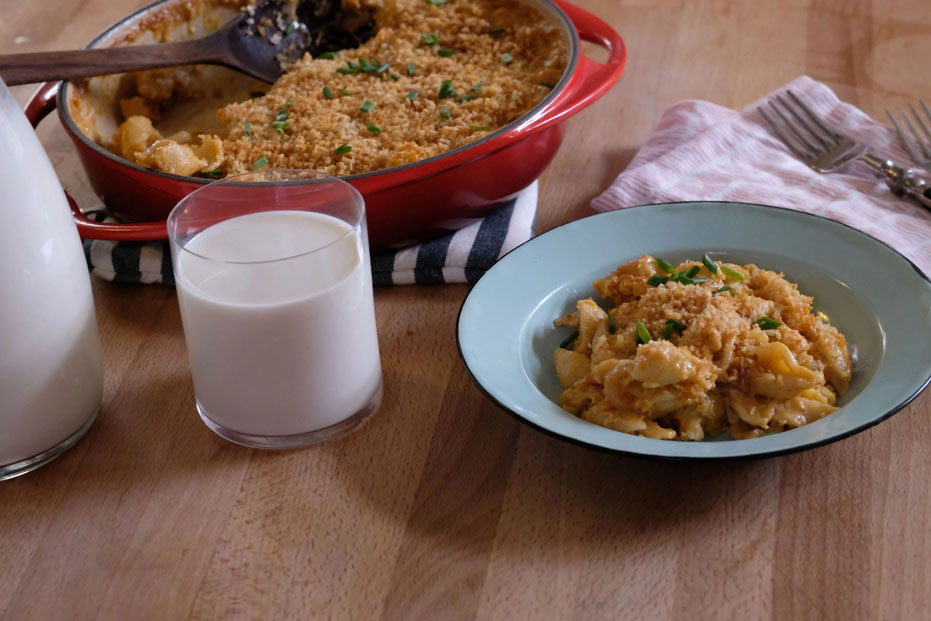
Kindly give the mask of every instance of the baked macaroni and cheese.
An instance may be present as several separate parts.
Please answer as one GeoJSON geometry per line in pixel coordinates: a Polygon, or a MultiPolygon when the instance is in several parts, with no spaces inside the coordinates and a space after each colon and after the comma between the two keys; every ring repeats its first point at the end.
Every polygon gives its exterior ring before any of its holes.
{"type": "Polygon", "coordinates": [[[686,261],[676,266],[645,254],[592,284],[600,296],[611,303],[607,312],[592,299],[578,300],[576,311],[556,320],[554,324],[575,329],[555,353],[555,366],[562,388],[561,407],[582,419],[618,431],[659,439],[698,440],[727,433],[738,440],[803,426],[836,411],[836,399],[848,390],[853,366],[844,335],[813,312],[812,298],[801,293],[780,274],[751,265],[738,265],[714,261],[705,254],[700,261],[686,261]]]}
{"type": "Polygon", "coordinates": [[[128,160],[164,172],[215,178],[268,166],[318,170],[340,176],[369,172],[418,161],[478,140],[521,116],[542,100],[559,81],[568,63],[568,43],[556,24],[544,18],[537,9],[516,0],[452,0],[441,2],[414,0],[343,0],[344,11],[374,20],[375,35],[355,49],[309,56],[293,65],[272,87],[256,81],[231,102],[204,93],[196,69],[170,69],[141,72],[124,89],[120,102],[123,121],[112,139],[100,138],[103,145],[128,160]],[[190,103],[200,97],[217,122],[205,122],[198,107],[190,103]],[[190,121],[178,124],[179,108],[190,121]]]}

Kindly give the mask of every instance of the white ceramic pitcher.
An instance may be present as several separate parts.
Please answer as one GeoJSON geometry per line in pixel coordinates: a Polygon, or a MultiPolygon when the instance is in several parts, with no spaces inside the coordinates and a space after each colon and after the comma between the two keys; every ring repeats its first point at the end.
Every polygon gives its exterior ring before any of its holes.
{"type": "Polygon", "coordinates": [[[81,245],[63,190],[39,141],[9,89],[0,81],[0,272],[0,480],[18,476],[49,462],[72,446],[90,428],[100,406],[102,391],[102,372],[99,341],[88,272],[81,245]]]}

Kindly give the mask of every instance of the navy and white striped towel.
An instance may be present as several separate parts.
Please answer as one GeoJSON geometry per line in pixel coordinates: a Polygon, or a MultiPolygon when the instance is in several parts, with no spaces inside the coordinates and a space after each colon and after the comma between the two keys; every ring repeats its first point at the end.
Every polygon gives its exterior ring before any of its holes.
{"type": "MultiPolygon", "coordinates": [[[[502,256],[534,236],[539,183],[535,182],[516,197],[488,215],[456,231],[430,241],[403,249],[384,252],[371,256],[374,285],[433,284],[475,282],[502,256]]],[[[96,240],[84,240],[85,257],[92,274],[105,280],[124,283],[131,282],[174,285],[169,246],[167,241],[140,242],[119,242],[96,240]]]]}

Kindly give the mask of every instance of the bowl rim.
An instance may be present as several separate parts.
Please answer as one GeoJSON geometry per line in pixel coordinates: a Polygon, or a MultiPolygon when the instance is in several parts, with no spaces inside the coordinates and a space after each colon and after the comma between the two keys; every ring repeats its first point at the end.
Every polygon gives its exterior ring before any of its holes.
{"type": "MultiPolygon", "coordinates": [[[[389,168],[339,177],[343,181],[351,182],[396,173],[459,155],[465,151],[498,139],[516,129],[528,121],[542,115],[560,98],[578,66],[580,53],[579,35],[571,19],[553,0],[518,0],[530,4],[534,3],[545,5],[561,24],[569,43],[569,55],[567,64],[560,79],[551,91],[532,108],[506,125],[478,140],[428,158],[389,168]]],[[[56,96],[58,112],[63,125],[72,138],[80,142],[97,154],[120,166],[124,166],[143,174],[149,174],[172,181],[204,185],[217,181],[213,179],[185,176],[144,167],[111,152],[89,138],[77,125],[72,116],[68,100],[72,85],[71,81],[60,81],[56,96]]],[[[106,28],[86,45],[84,49],[93,49],[107,37],[125,27],[131,22],[165,5],[184,2],[186,0],[158,0],[135,11],[106,28]]],[[[447,169],[440,169],[430,174],[435,174],[447,169]]],[[[275,181],[268,184],[275,185],[275,181]]]]}
{"type": "Polygon", "coordinates": [[[881,246],[911,267],[922,280],[931,288],[931,279],[910,259],[895,248],[851,225],[816,214],[778,206],[737,201],[696,200],[692,201],[674,201],[643,204],[595,214],[557,226],[526,241],[502,256],[490,270],[477,281],[461,303],[456,322],[456,342],[460,360],[473,383],[490,401],[523,424],[561,441],[606,453],[649,460],[666,461],[719,462],[729,462],[776,457],[810,450],[848,438],[883,422],[906,407],[931,384],[931,366],[926,370],[927,374],[914,391],[901,399],[882,414],[859,425],[816,441],[794,445],[786,448],[734,455],[668,455],[658,453],[615,448],[593,443],[546,427],[524,416],[504,403],[482,384],[467,361],[462,342],[461,329],[463,314],[480,281],[509,255],[545,236],[582,220],[603,217],[625,212],[660,206],[680,206],[701,204],[734,207],[749,207],[786,212],[803,217],[808,217],[840,226],[881,246]]]}

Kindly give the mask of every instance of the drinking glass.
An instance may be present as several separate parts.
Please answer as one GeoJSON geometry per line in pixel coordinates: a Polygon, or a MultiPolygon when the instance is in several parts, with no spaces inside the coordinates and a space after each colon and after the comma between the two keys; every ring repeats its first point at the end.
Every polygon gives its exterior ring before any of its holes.
{"type": "Polygon", "coordinates": [[[250,447],[281,449],[307,446],[341,435],[358,425],[378,407],[382,394],[382,375],[376,333],[370,263],[363,198],[352,186],[336,178],[313,171],[270,169],[241,174],[203,186],[183,199],[172,211],[167,221],[179,304],[194,383],[197,410],[207,426],[225,439],[250,447]]]}

